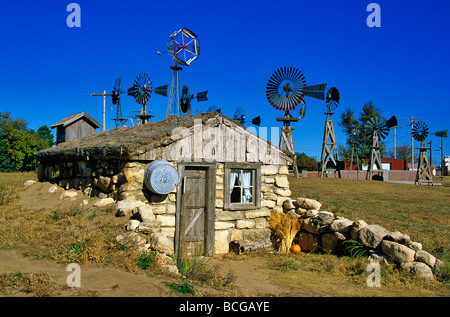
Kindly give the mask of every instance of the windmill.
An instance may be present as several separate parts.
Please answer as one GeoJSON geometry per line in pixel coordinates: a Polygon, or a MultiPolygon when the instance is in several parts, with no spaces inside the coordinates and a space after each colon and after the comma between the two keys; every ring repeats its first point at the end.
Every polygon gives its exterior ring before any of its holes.
{"type": "Polygon", "coordinates": [[[113,119],[115,123],[115,129],[122,128],[124,123],[127,120],[123,118],[122,117],[121,102],[120,97],[121,93],[127,92],[123,90],[122,89],[121,80],[121,76],[118,76],[113,87],[112,96],[111,94],[112,100],[112,104],[117,106],[116,107],[116,117],[113,119]]]}
{"type": "Polygon", "coordinates": [[[340,95],[338,89],[333,87],[328,90],[326,98],[327,109],[326,116],[322,149],[321,160],[321,167],[320,176],[323,177],[326,171],[332,171],[336,172],[338,170],[337,161],[336,140],[335,136],[333,123],[332,119],[333,111],[338,107],[340,99],[340,95]]]}
{"type": "Polygon", "coordinates": [[[427,149],[425,140],[428,134],[428,128],[426,124],[422,121],[417,121],[414,125],[412,129],[412,135],[415,140],[421,142],[419,159],[419,163],[416,176],[415,183],[420,185],[423,183],[429,183],[433,184],[432,174],[431,171],[430,164],[428,160],[427,149]]]}
{"type": "Polygon", "coordinates": [[[306,104],[302,97],[306,96],[322,100],[324,100],[324,91],[327,84],[323,84],[310,86],[306,86],[306,79],[302,72],[293,67],[284,66],[276,70],[269,79],[266,88],[266,98],[271,105],[278,110],[284,111],[284,118],[276,118],[276,121],[283,122],[282,133],[281,133],[279,146],[282,150],[286,150],[293,156],[294,162],[294,172],[296,177],[298,177],[298,171],[292,133],[293,127],[291,127],[291,122],[297,122],[305,116],[306,108],[306,104]],[[298,115],[295,117],[290,114],[290,110],[296,110],[298,115]]]}
{"type": "MultiPolygon", "coordinates": [[[[191,113],[191,102],[194,98],[194,94],[190,95],[189,89],[187,85],[184,85],[181,92],[180,105],[181,111],[184,113],[191,113]]],[[[204,92],[197,93],[196,98],[197,101],[207,101],[208,99],[206,95],[208,91],[204,91],[204,92]]]]}
{"type": "MultiPolygon", "coordinates": [[[[441,153],[441,176],[444,176],[444,168],[445,162],[444,164],[443,149],[444,151],[443,142],[443,138],[447,138],[448,136],[447,137],[448,130],[441,130],[443,131],[438,131],[434,133],[434,135],[441,138],[441,145],[440,149],[441,153]]],[[[431,157],[431,154],[430,155],[431,157]]]]}
{"type": "Polygon", "coordinates": [[[253,125],[260,126],[261,121],[261,117],[259,116],[258,116],[254,118],[250,121],[246,121],[245,119],[245,115],[244,110],[243,108],[239,106],[236,110],[233,116],[233,119],[237,121],[242,125],[243,125],[247,122],[251,122],[253,125]]]}
{"type": "Polygon", "coordinates": [[[153,91],[157,94],[164,96],[167,96],[167,89],[168,85],[159,86],[154,89],[151,85],[152,83],[148,74],[144,73],[140,73],[136,78],[132,87],[128,89],[127,94],[135,98],[136,102],[142,106],[141,110],[139,115],[135,116],[140,120],[140,124],[144,124],[148,123],[149,119],[153,117],[149,112],[147,106],[148,100],[150,99],[152,91],[153,91]]]}
{"type": "MultiPolygon", "coordinates": [[[[174,32],[170,35],[170,39],[167,45],[167,53],[173,57],[174,65],[169,67],[173,71],[168,104],[166,116],[174,115],[177,116],[181,116],[181,112],[188,113],[190,114],[190,100],[192,99],[186,86],[185,92],[184,96],[182,91],[180,96],[180,91],[179,72],[183,68],[179,65],[188,66],[195,60],[199,58],[200,54],[200,43],[196,34],[185,27],[179,30],[174,32]]],[[[197,101],[203,101],[208,100],[206,97],[207,91],[197,94],[197,101]]],[[[161,52],[157,52],[158,55],[161,55],[161,52]]]]}
{"type": "Polygon", "coordinates": [[[351,171],[353,167],[353,160],[354,156],[356,158],[357,172],[357,178],[359,181],[359,175],[360,167],[359,160],[358,143],[358,139],[359,141],[361,135],[361,131],[358,128],[354,127],[351,131],[350,140],[352,147],[351,158],[349,170],[348,178],[350,178],[351,171]]]}
{"type": "Polygon", "coordinates": [[[379,115],[372,117],[365,123],[363,127],[368,135],[372,135],[373,142],[371,148],[371,153],[369,159],[369,163],[367,172],[366,179],[372,179],[372,175],[375,173],[381,177],[384,176],[383,172],[380,149],[380,141],[385,138],[386,138],[389,133],[391,127],[397,126],[397,120],[395,116],[392,117],[387,121],[379,115]]]}

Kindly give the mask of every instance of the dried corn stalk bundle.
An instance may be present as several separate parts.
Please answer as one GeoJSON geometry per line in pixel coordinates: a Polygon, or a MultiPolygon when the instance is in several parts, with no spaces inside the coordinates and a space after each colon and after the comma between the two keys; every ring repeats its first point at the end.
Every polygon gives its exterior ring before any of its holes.
{"type": "Polygon", "coordinates": [[[287,253],[292,245],[293,240],[296,235],[300,230],[302,225],[303,219],[299,219],[299,217],[292,217],[286,214],[278,212],[272,212],[269,221],[268,226],[272,231],[276,239],[278,239],[280,243],[279,246],[279,252],[283,253],[287,253]]]}

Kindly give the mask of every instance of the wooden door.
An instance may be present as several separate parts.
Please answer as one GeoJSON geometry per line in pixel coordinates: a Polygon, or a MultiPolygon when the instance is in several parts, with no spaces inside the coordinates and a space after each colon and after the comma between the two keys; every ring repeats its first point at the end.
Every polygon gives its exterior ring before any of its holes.
{"type": "Polygon", "coordinates": [[[179,255],[183,258],[204,255],[205,253],[205,248],[207,225],[207,219],[206,215],[207,207],[206,201],[207,197],[206,178],[206,169],[185,169],[183,181],[182,198],[180,224],[180,246],[179,255]]]}

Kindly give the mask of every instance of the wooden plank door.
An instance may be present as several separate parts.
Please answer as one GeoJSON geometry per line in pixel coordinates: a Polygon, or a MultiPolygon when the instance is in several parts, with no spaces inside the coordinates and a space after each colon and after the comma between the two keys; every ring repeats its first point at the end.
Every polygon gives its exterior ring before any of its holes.
{"type": "Polygon", "coordinates": [[[206,180],[206,169],[185,169],[184,173],[181,211],[180,224],[180,246],[179,255],[183,258],[204,255],[205,253],[205,244],[207,220],[206,213],[206,199],[207,195],[206,180]]]}

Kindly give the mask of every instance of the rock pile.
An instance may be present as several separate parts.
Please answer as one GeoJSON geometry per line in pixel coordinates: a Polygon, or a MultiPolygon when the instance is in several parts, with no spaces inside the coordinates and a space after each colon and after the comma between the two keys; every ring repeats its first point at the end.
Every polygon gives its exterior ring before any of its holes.
{"type": "Polygon", "coordinates": [[[163,271],[169,274],[178,275],[178,269],[175,262],[171,257],[174,253],[174,248],[173,237],[168,237],[164,231],[164,219],[159,215],[154,214],[151,206],[139,200],[123,200],[116,203],[116,217],[130,216],[130,218],[125,228],[126,232],[117,236],[116,241],[120,244],[125,245],[132,243],[137,246],[139,251],[143,252],[151,250],[157,251],[158,253],[156,262],[163,271]]]}
{"type": "Polygon", "coordinates": [[[372,251],[369,260],[384,264],[390,265],[397,264],[402,268],[422,277],[433,279],[433,270],[436,275],[439,275],[443,266],[443,262],[422,249],[422,244],[411,240],[409,236],[398,231],[392,232],[376,224],[368,224],[363,220],[359,220],[353,221],[342,217],[336,216],[331,212],[319,210],[322,205],[316,200],[304,198],[297,198],[296,200],[286,199],[283,204],[283,212],[293,216],[298,216],[304,219],[300,232],[298,234],[298,243],[303,251],[310,252],[315,252],[322,251],[328,253],[336,253],[341,243],[346,240],[355,240],[360,242],[372,251]]]}

